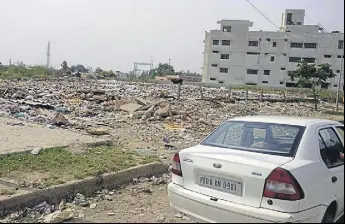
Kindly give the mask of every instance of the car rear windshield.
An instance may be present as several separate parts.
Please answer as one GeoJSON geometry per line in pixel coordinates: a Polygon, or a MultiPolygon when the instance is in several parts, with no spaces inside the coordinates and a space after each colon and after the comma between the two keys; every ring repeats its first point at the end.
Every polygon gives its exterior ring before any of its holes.
{"type": "Polygon", "coordinates": [[[229,121],[224,123],[219,127],[208,137],[201,143],[203,145],[217,147],[227,148],[235,150],[240,150],[261,153],[293,157],[295,154],[305,129],[303,126],[298,126],[288,125],[269,123],[251,122],[233,121],[229,121]]]}

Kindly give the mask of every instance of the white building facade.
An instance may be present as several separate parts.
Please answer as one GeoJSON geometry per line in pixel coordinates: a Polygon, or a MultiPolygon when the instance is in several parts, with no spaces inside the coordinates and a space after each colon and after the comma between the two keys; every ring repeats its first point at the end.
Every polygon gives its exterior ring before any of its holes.
{"type": "MultiPolygon", "coordinates": [[[[287,72],[294,71],[297,67],[298,61],[302,59],[308,62],[317,64],[328,63],[332,66],[333,72],[338,76],[328,81],[327,85],[321,88],[338,89],[338,81],[340,74],[344,74],[343,64],[344,52],[344,34],[337,31],[330,32],[326,32],[318,25],[304,25],[304,20],[305,10],[295,9],[286,10],[282,17],[282,26],[281,30],[276,32],[254,31],[248,30],[253,26],[253,22],[242,20],[224,20],[217,22],[221,25],[221,30],[212,30],[205,33],[205,44],[202,83],[220,83],[236,85],[252,85],[274,87],[295,87],[295,84],[290,79],[287,72]]],[[[341,86],[343,86],[344,82],[342,77],[341,86]]]]}

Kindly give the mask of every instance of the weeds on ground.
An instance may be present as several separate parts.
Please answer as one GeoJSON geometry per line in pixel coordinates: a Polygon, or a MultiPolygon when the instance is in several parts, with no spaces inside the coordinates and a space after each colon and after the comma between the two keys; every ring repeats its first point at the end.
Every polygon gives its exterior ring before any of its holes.
{"type": "Polygon", "coordinates": [[[0,196],[9,196],[15,194],[15,190],[11,188],[0,188],[0,196]]]}
{"type": "Polygon", "coordinates": [[[73,153],[61,148],[56,148],[43,150],[37,155],[33,155],[29,153],[18,153],[10,154],[0,158],[0,177],[4,177],[8,176],[13,172],[20,172],[25,173],[36,172],[48,174],[49,178],[46,178],[45,183],[48,185],[63,183],[67,180],[80,179],[91,176],[95,176],[101,174],[109,172],[114,172],[129,168],[137,165],[149,163],[160,160],[155,156],[144,156],[134,152],[111,148],[112,147],[99,147],[90,149],[86,153],[80,154],[73,154],[73,153]]]}

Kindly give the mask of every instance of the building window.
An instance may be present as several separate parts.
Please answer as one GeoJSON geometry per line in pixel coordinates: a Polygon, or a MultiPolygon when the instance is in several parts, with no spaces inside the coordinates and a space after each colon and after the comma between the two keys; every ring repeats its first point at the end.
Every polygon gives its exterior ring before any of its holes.
{"type": "Polygon", "coordinates": [[[216,81],[216,78],[210,78],[211,81],[216,81]]]}
{"type": "Polygon", "coordinates": [[[297,22],[297,25],[301,25],[302,23],[301,22],[297,22]]]}
{"type": "Polygon", "coordinates": [[[223,84],[225,82],[223,81],[219,81],[219,84],[223,84]]]}
{"type": "Polygon", "coordinates": [[[219,51],[212,51],[212,53],[219,53],[219,51]]]}
{"type": "Polygon", "coordinates": [[[287,69],[285,67],[281,67],[282,72],[283,71],[287,69]]]}
{"type": "Polygon", "coordinates": [[[303,43],[292,42],[291,44],[290,42],[290,48],[303,48],[303,43]]]}
{"type": "Polygon", "coordinates": [[[340,70],[336,70],[336,73],[340,73],[340,70]]]}
{"type": "Polygon", "coordinates": [[[315,58],[303,58],[303,62],[304,61],[308,63],[315,63],[315,58]]]}
{"type": "Polygon", "coordinates": [[[270,70],[264,70],[264,75],[270,75],[270,70]]]}
{"type": "Polygon", "coordinates": [[[337,55],[337,58],[342,58],[342,55],[337,55]]]}
{"type": "Polygon", "coordinates": [[[219,40],[213,40],[213,45],[219,45],[219,40]]]}
{"type": "Polygon", "coordinates": [[[267,41],[270,41],[270,38],[266,38],[267,41]]]}
{"type": "Polygon", "coordinates": [[[324,55],[324,58],[331,58],[333,56],[329,55],[324,55]]]}
{"type": "Polygon", "coordinates": [[[335,88],[339,87],[337,86],[339,85],[334,85],[335,88]]]}
{"type": "Polygon", "coordinates": [[[223,32],[231,32],[231,26],[223,26],[223,32]]]}
{"type": "Polygon", "coordinates": [[[258,70],[251,69],[247,69],[247,74],[257,75],[258,74],[258,70]]]}
{"type": "Polygon", "coordinates": [[[292,87],[296,87],[298,86],[294,83],[291,83],[287,82],[286,85],[286,87],[289,87],[287,88],[292,87]]]}
{"type": "Polygon", "coordinates": [[[263,84],[268,84],[270,82],[266,81],[262,81],[263,84]]]}
{"type": "Polygon", "coordinates": [[[330,84],[331,83],[322,83],[321,86],[322,89],[328,89],[330,84]]]}
{"type": "Polygon", "coordinates": [[[217,67],[219,65],[215,64],[210,65],[213,67],[217,67]]]}
{"type": "Polygon", "coordinates": [[[285,42],[289,41],[287,40],[289,39],[284,39],[285,42]]]}
{"type": "Polygon", "coordinates": [[[257,47],[258,45],[258,41],[249,41],[248,46],[257,47]]]}
{"type": "Polygon", "coordinates": [[[304,48],[316,48],[317,47],[317,43],[304,43],[304,48]]]}
{"type": "Polygon", "coordinates": [[[273,56],[271,56],[270,60],[271,62],[275,61],[275,57],[273,56]]]}
{"type": "Polygon", "coordinates": [[[284,83],[285,82],[280,82],[280,85],[283,85],[284,83]]]}
{"type": "Polygon", "coordinates": [[[277,47],[277,42],[273,42],[272,46],[275,47],[277,47]]]}
{"type": "Polygon", "coordinates": [[[222,40],[222,45],[225,46],[230,46],[230,40],[222,40]]]}
{"type": "Polygon", "coordinates": [[[338,43],[338,49],[343,49],[344,45],[344,41],[343,40],[339,40],[338,43]]]}
{"type": "Polygon", "coordinates": [[[261,53],[255,52],[247,52],[247,55],[259,55],[261,53]]]}
{"type": "Polygon", "coordinates": [[[229,54],[221,54],[221,59],[229,59],[229,54]]]}
{"type": "Polygon", "coordinates": [[[219,71],[221,73],[228,73],[228,68],[220,68],[219,71]]]}
{"type": "Polygon", "coordinates": [[[252,86],[256,86],[258,84],[256,83],[246,83],[246,85],[252,86]]]}
{"type": "Polygon", "coordinates": [[[286,53],[283,53],[284,56],[286,56],[286,53]]]}
{"type": "Polygon", "coordinates": [[[295,63],[300,62],[301,58],[299,57],[289,57],[289,62],[294,62],[295,63]]]}

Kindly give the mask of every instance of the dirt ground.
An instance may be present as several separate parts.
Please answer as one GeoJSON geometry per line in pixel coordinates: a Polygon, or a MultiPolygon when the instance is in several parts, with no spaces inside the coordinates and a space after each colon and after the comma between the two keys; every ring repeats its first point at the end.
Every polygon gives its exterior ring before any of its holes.
{"type": "Polygon", "coordinates": [[[0,117],[0,154],[5,154],[15,152],[26,151],[37,147],[48,148],[63,146],[79,143],[92,143],[104,140],[103,139],[81,134],[74,132],[66,130],[60,129],[50,129],[47,127],[31,123],[27,123],[23,121],[17,119],[13,119],[0,117]]]}
{"type": "MultiPolygon", "coordinates": [[[[82,221],[86,221],[96,223],[156,223],[160,222],[169,223],[192,223],[194,222],[185,216],[178,216],[170,206],[167,191],[167,184],[163,184],[157,186],[150,183],[144,183],[137,185],[130,185],[118,193],[113,197],[113,201],[103,200],[105,201],[96,202],[97,206],[94,208],[85,208],[79,207],[78,210],[79,216],[82,221]],[[146,191],[142,191],[139,189],[150,189],[152,193],[147,193],[146,191]]],[[[77,218],[74,222],[80,222],[77,218]]]]}

